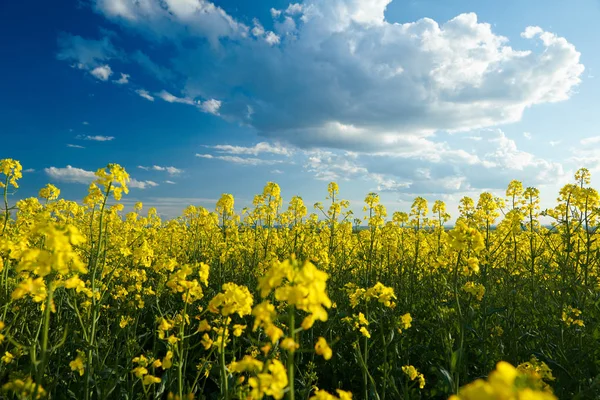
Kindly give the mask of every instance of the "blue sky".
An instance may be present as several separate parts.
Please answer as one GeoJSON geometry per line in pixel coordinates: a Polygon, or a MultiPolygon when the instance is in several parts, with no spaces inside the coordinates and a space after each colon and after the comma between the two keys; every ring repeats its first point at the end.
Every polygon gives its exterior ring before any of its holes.
{"type": "Polygon", "coordinates": [[[600,54],[597,50],[599,0],[558,1],[326,0],[285,1],[195,0],[66,0],[59,2],[1,2],[0,7],[0,137],[0,158],[17,158],[27,170],[16,198],[32,196],[48,181],[60,187],[65,198],[76,200],[84,197],[91,172],[112,161],[124,165],[134,180],[128,201],[140,200],[167,216],[176,216],[188,203],[212,208],[222,192],[233,193],[240,207],[247,206],[268,180],[280,183],[285,200],[299,194],[310,204],[325,199],[327,182],[334,179],[357,212],[366,193],[378,191],[389,210],[406,210],[415,196],[445,200],[452,210],[463,195],[477,196],[482,190],[502,194],[511,178],[541,189],[546,206],[551,204],[559,189],[581,165],[600,172],[599,106],[600,54]]]}

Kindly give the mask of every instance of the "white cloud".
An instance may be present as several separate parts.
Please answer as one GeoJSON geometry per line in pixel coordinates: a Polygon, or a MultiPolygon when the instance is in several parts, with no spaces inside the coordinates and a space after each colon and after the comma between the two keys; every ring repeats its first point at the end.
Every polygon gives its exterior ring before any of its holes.
{"type": "Polygon", "coordinates": [[[175,40],[190,36],[205,37],[213,46],[218,48],[219,38],[229,38],[234,39],[244,37],[249,29],[243,24],[237,22],[222,9],[209,1],[203,0],[177,0],[155,1],[132,2],[128,0],[95,0],[96,9],[115,22],[127,25],[132,25],[158,40],[175,40]]]}
{"type": "Polygon", "coordinates": [[[22,171],[26,173],[31,173],[36,171],[36,170],[32,168],[29,168],[24,170],[22,171]]]}
{"type": "Polygon", "coordinates": [[[265,30],[264,28],[258,19],[255,18],[253,21],[254,26],[251,31],[252,34],[256,37],[261,37],[265,34],[265,30]]]}
{"type": "Polygon", "coordinates": [[[247,147],[245,146],[221,145],[208,146],[204,146],[206,147],[214,149],[219,152],[224,153],[240,155],[252,155],[256,156],[262,153],[264,153],[288,156],[292,154],[292,150],[280,144],[271,144],[267,142],[260,142],[252,146],[247,147]]]}
{"type": "Polygon", "coordinates": [[[121,84],[121,85],[129,83],[129,81],[130,75],[122,73],[121,72],[121,77],[117,80],[112,81],[117,84],[121,84]]]}
{"type": "Polygon", "coordinates": [[[148,180],[144,181],[139,181],[135,179],[131,179],[129,183],[128,182],[128,187],[133,188],[142,189],[146,189],[150,187],[154,187],[159,186],[159,184],[153,181],[148,180]]]}
{"type": "Polygon", "coordinates": [[[282,160],[269,160],[254,158],[244,158],[237,156],[214,156],[210,154],[196,154],[196,157],[208,159],[222,160],[223,161],[234,164],[254,166],[263,165],[273,165],[282,163],[282,160]]]}
{"type": "Polygon", "coordinates": [[[148,171],[152,170],[155,171],[165,171],[169,174],[172,175],[176,175],[180,174],[184,171],[182,170],[172,166],[162,166],[155,165],[151,166],[138,166],[139,169],[142,169],[148,171]]]}
{"type": "Polygon", "coordinates": [[[523,132],[523,136],[527,139],[530,140],[532,139],[532,134],[529,132],[523,132]]]}
{"type": "Polygon", "coordinates": [[[154,101],[154,97],[149,94],[148,91],[140,89],[135,92],[140,96],[150,101],[154,101]]]}
{"type": "Polygon", "coordinates": [[[278,35],[271,31],[268,31],[265,37],[265,41],[270,45],[272,46],[280,43],[281,39],[278,35]]]}
{"type": "Polygon", "coordinates": [[[285,11],[286,14],[290,15],[294,15],[301,14],[303,10],[302,4],[298,3],[293,3],[289,5],[285,11]]]}
{"type": "Polygon", "coordinates": [[[270,11],[272,18],[276,18],[280,16],[282,12],[283,11],[273,8],[271,8],[270,11]]]}
{"type": "Polygon", "coordinates": [[[600,143],[600,136],[593,136],[595,137],[591,137],[585,138],[580,140],[580,144],[585,145],[595,144],[600,143]]]}
{"type": "Polygon", "coordinates": [[[82,124],[85,125],[89,125],[89,122],[85,121],[83,121],[82,124]]]}
{"type": "Polygon", "coordinates": [[[561,143],[563,141],[559,140],[556,140],[558,141],[549,141],[550,146],[554,147],[561,143]]]}
{"type": "Polygon", "coordinates": [[[284,172],[278,169],[275,169],[271,171],[271,173],[276,174],[283,174],[284,172]]]}
{"type": "Polygon", "coordinates": [[[218,100],[214,99],[210,99],[198,104],[200,108],[200,109],[205,112],[210,114],[219,115],[219,111],[222,104],[222,102],[218,100]]]}
{"type": "Polygon", "coordinates": [[[95,68],[90,72],[93,76],[102,81],[107,81],[112,74],[113,73],[110,66],[108,65],[103,65],[95,68]]]}
{"type": "Polygon", "coordinates": [[[567,100],[580,82],[584,68],[580,61],[580,53],[565,39],[536,27],[524,27],[522,49],[511,47],[507,38],[494,33],[492,25],[479,21],[475,13],[462,14],[442,24],[428,18],[408,23],[392,23],[385,19],[385,10],[391,0],[308,0],[289,6],[285,11],[271,10],[285,36],[267,32],[257,20],[251,28],[235,20],[222,9],[206,0],[167,1],[151,0],[135,3],[124,0],[96,0],[96,9],[110,19],[144,35],[149,40],[173,44],[175,52],[167,65],[179,76],[185,77],[185,83],[172,81],[186,99],[212,99],[199,104],[202,110],[252,126],[266,137],[287,141],[305,148],[322,146],[322,136],[336,136],[327,146],[351,151],[357,142],[370,142],[371,149],[390,150],[389,141],[406,136],[425,137],[438,130],[459,131],[473,130],[518,121],[527,108],[539,104],[567,100]],[[205,37],[211,45],[201,41],[181,43],[191,37],[205,37]],[[355,133],[339,132],[340,126],[357,128],[355,133]]]}
{"type": "Polygon", "coordinates": [[[187,98],[179,98],[164,90],[154,95],[170,103],[179,103],[192,105],[195,104],[194,100],[187,98]]]}
{"type": "Polygon", "coordinates": [[[398,192],[408,195],[439,196],[454,193],[462,193],[475,190],[504,190],[511,179],[518,179],[528,186],[551,185],[564,178],[565,172],[561,164],[545,160],[518,149],[516,143],[500,130],[496,129],[480,133],[481,140],[474,142],[472,152],[453,148],[448,142],[437,142],[422,138],[418,145],[414,145],[419,151],[407,146],[406,152],[381,152],[369,154],[336,150],[311,150],[298,153],[305,156],[304,170],[312,174],[317,180],[365,181],[372,185],[370,189],[382,192],[398,192]]]}
{"type": "MultiPolygon", "coordinates": [[[[172,103],[177,103],[191,105],[197,107],[200,111],[216,115],[219,115],[219,110],[221,106],[222,102],[214,99],[210,99],[205,101],[197,100],[187,97],[178,97],[164,90],[154,95],[158,97],[167,102],[172,103]]],[[[139,95],[149,100],[154,98],[145,91],[138,91],[139,95]]]]}
{"type": "Polygon", "coordinates": [[[177,183],[169,180],[165,180],[167,181],[165,181],[163,182],[169,184],[173,185],[177,183]]]}
{"type": "Polygon", "coordinates": [[[67,144],[67,147],[74,148],[83,149],[86,147],[82,146],[73,144],[67,144]]]}
{"type": "Polygon", "coordinates": [[[93,171],[88,171],[80,168],[76,168],[68,165],[64,168],[50,167],[44,169],[45,173],[52,179],[63,182],[74,183],[88,184],[92,182],[96,177],[93,171]]]}
{"type": "Polygon", "coordinates": [[[328,181],[341,179],[346,180],[368,174],[368,170],[363,166],[358,164],[350,157],[348,157],[344,154],[338,154],[334,152],[317,150],[315,151],[307,152],[308,157],[304,168],[309,172],[314,173],[315,178],[319,180],[326,180],[328,181]]]}
{"type": "Polygon", "coordinates": [[[116,138],[112,136],[94,135],[80,135],[76,136],[76,138],[81,140],[96,141],[103,142],[107,141],[111,141],[115,139],[116,138]]]}

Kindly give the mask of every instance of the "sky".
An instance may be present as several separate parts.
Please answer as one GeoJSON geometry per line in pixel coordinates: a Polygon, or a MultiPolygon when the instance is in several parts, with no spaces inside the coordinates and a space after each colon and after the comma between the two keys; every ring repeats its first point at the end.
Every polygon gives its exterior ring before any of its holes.
{"type": "Polygon", "coordinates": [[[581,166],[591,169],[593,182],[600,182],[600,76],[599,27],[600,0],[491,1],[463,0],[306,0],[295,3],[281,0],[63,0],[59,2],[0,2],[0,158],[18,159],[26,171],[14,199],[34,196],[47,182],[59,186],[65,199],[82,200],[95,170],[113,162],[124,166],[132,178],[126,203],[142,202],[167,217],[176,217],[190,203],[212,209],[222,193],[234,194],[237,208],[248,206],[269,180],[280,184],[284,201],[300,194],[308,205],[325,200],[328,182],[335,180],[357,213],[367,192],[378,192],[389,211],[408,211],[415,196],[444,200],[455,218],[458,199],[488,191],[501,196],[512,178],[541,190],[543,207],[551,207],[560,189],[581,166]]]}

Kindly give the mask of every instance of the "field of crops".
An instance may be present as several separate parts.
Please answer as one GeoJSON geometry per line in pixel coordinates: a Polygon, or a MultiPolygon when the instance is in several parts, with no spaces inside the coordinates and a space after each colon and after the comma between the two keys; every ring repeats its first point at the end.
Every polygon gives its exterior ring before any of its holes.
{"type": "Polygon", "coordinates": [[[591,399],[600,397],[600,250],[598,236],[600,201],[597,191],[589,187],[590,173],[582,168],[560,192],[555,208],[540,211],[538,190],[512,181],[503,200],[483,192],[478,199],[462,198],[456,224],[450,229],[443,227],[451,218],[440,200],[430,205],[424,198],[416,198],[410,210],[389,214],[373,192],[365,197],[364,219],[356,219],[335,182],[329,184],[324,202],[308,207],[299,196],[283,202],[278,185],[269,182],[255,198],[252,207],[236,213],[233,195],[223,194],[214,211],[189,205],[178,218],[163,221],[154,209],[136,203],[133,212],[124,213],[120,199],[127,194],[128,173],[115,163],[100,169],[81,202],[63,200],[53,184],[40,189],[39,197],[11,201],[22,174],[17,160],[0,160],[0,187],[4,195],[0,227],[0,398],[143,399],[448,399],[591,399]],[[550,228],[539,223],[542,214],[554,221],[550,228]]]}

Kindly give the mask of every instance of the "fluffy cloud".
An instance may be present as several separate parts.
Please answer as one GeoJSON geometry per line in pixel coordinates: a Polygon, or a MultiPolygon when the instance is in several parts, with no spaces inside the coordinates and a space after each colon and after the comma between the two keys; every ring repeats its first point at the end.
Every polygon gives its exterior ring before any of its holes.
{"type": "Polygon", "coordinates": [[[214,99],[210,99],[203,102],[198,103],[201,110],[207,113],[218,115],[222,104],[222,102],[218,100],[214,99]]]}
{"type": "Polygon", "coordinates": [[[196,36],[205,37],[215,47],[219,47],[219,38],[230,38],[235,39],[245,37],[248,31],[248,27],[236,21],[223,10],[209,1],[201,0],[182,0],[148,1],[135,2],[128,0],[97,0],[95,3],[96,9],[112,20],[125,25],[132,25],[158,40],[163,41],[181,40],[190,36],[196,36]]]}
{"type": "Polygon", "coordinates": [[[121,76],[118,80],[114,80],[113,82],[121,85],[129,83],[129,81],[130,75],[122,73],[121,72],[121,76]]]}
{"type": "Polygon", "coordinates": [[[266,153],[271,154],[288,156],[292,154],[292,150],[280,144],[273,144],[266,142],[260,142],[252,146],[242,146],[224,145],[204,146],[210,148],[211,148],[219,152],[224,153],[240,155],[252,155],[256,156],[262,153],[266,153]]]}
{"type": "Polygon", "coordinates": [[[111,67],[108,65],[103,65],[97,67],[90,71],[90,74],[98,79],[103,81],[107,81],[112,74],[113,73],[111,67]]]}
{"type": "Polygon", "coordinates": [[[165,167],[163,166],[154,165],[150,167],[148,166],[138,166],[139,169],[142,169],[148,171],[152,170],[155,171],[165,171],[169,174],[172,175],[176,175],[180,174],[184,171],[182,170],[172,166],[167,166],[165,167]]]}
{"type": "Polygon", "coordinates": [[[196,107],[203,112],[218,115],[221,105],[221,101],[213,99],[205,100],[207,101],[196,100],[186,97],[181,98],[174,95],[164,90],[160,92],[155,94],[158,97],[167,102],[172,103],[179,103],[183,104],[192,105],[196,107]]]}
{"type": "Polygon", "coordinates": [[[384,152],[370,154],[335,150],[327,150],[305,151],[304,169],[319,180],[361,180],[371,183],[370,189],[382,192],[396,192],[408,195],[446,195],[485,190],[504,190],[509,182],[514,179],[522,180],[526,186],[540,186],[553,184],[564,178],[566,174],[561,164],[548,161],[519,149],[513,139],[508,138],[504,132],[498,129],[481,132],[481,140],[474,142],[472,151],[456,150],[446,142],[423,141],[424,151],[418,152],[409,151],[399,154],[384,152]]]}
{"type": "Polygon", "coordinates": [[[219,160],[234,164],[254,166],[263,165],[273,165],[282,163],[282,160],[268,160],[249,157],[250,158],[244,158],[237,156],[225,156],[206,154],[196,154],[196,157],[200,158],[209,159],[219,160]]]}
{"type": "MultiPolygon", "coordinates": [[[[404,138],[424,138],[437,131],[466,131],[518,121],[526,108],[539,104],[561,101],[570,97],[584,70],[579,53],[567,40],[537,27],[525,27],[522,36],[526,41],[523,49],[512,48],[506,37],[494,33],[490,24],[479,21],[475,13],[462,14],[442,24],[428,18],[404,24],[392,23],[385,19],[384,12],[391,0],[312,0],[291,4],[284,10],[271,10],[277,33],[266,31],[258,20],[251,29],[207,0],[150,0],[139,2],[124,0],[96,0],[95,7],[101,14],[131,30],[140,32],[160,45],[174,45],[175,54],[168,62],[168,70],[187,80],[171,80],[185,96],[171,100],[209,99],[198,106],[201,110],[252,126],[266,137],[291,143],[304,148],[321,147],[356,150],[365,146],[372,152],[401,150],[404,138]],[[182,45],[184,38],[203,38],[182,45]]],[[[164,74],[157,72],[155,78],[165,81],[164,74]]]]}
{"type": "Polygon", "coordinates": [[[148,91],[140,89],[138,90],[136,90],[136,92],[140,97],[145,98],[145,99],[150,101],[154,101],[154,97],[150,95],[148,91]]]}
{"type": "Polygon", "coordinates": [[[85,170],[80,168],[76,168],[68,165],[64,168],[50,167],[44,169],[45,173],[52,179],[57,181],[73,183],[89,184],[96,178],[94,172],[85,170]]]}
{"type": "Polygon", "coordinates": [[[153,181],[148,180],[144,181],[139,181],[135,179],[131,179],[129,183],[128,182],[128,187],[133,188],[144,189],[158,186],[159,184],[153,181]]]}
{"type": "Polygon", "coordinates": [[[171,103],[179,103],[191,105],[195,104],[195,103],[192,99],[186,98],[179,98],[164,90],[159,93],[156,94],[157,97],[159,97],[165,101],[171,103]]]}

